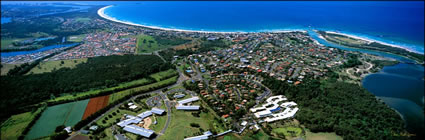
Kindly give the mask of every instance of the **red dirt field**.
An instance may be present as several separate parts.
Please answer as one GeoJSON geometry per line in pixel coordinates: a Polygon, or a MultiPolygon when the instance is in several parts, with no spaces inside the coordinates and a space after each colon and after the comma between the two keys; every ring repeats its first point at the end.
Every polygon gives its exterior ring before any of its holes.
{"type": "Polygon", "coordinates": [[[93,114],[99,110],[103,108],[108,105],[109,97],[109,95],[105,95],[107,96],[103,96],[92,98],[90,99],[85,110],[84,114],[82,119],[84,119],[93,114]]]}

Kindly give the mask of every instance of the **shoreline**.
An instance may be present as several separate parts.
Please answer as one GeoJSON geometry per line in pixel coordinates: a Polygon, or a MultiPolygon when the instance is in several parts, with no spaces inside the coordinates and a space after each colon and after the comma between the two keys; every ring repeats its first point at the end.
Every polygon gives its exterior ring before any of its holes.
{"type": "MultiPolygon", "coordinates": [[[[127,21],[122,21],[115,18],[109,16],[104,13],[104,10],[108,8],[113,7],[113,5],[109,5],[101,8],[97,11],[97,14],[101,17],[108,20],[124,24],[130,25],[147,28],[161,30],[170,31],[183,32],[202,33],[207,33],[226,34],[238,34],[253,33],[258,33],[256,32],[242,32],[244,31],[236,32],[217,31],[206,31],[194,30],[180,29],[166,28],[155,26],[151,26],[138,24],[127,21]]],[[[283,30],[269,31],[265,31],[263,32],[276,33],[283,33],[296,32],[300,32],[307,33],[307,31],[306,30],[302,30],[294,29],[292,30],[283,30]]]]}
{"type": "MultiPolygon", "coordinates": [[[[256,31],[251,32],[237,31],[233,32],[219,31],[212,31],[192,30],[183,29],[167,28],[161,27],[137,24],[132,22],[119,20],[115,18],[109,16],[104,13],[105,9],[115,6],[113,5],[109,5],[99,9],[97,12],[98,15],[103,18],[111,21],[124,24],[129,25],[147,28],[152,29],[168,31],[184,32],[197,33],[205,33],[226,34],[236,34],[257,33],[284,33],[297,32],[308,33],[307,29],[293,29],[283,30],[285,29],[279,30],[265,30],[256,32],[256,31]]],[[[403,49],[410,52],[415,53],[421,54],[423,55],[425,53],[421,52],[415,51],[408,48],[393,44],[387,43],[380,41],[363,37],[361,37],[344,33],[337,32],[333,31],[324,31],[327,33],[331,33],[345,36],[350,37],[356,39],[367,41],[369,43],[375,42],[378,43],[392,47],[403,49]]],[[[324,37],[319,34],[319,38],[326,40],[324,37]]],[[[313,31],[318,31],[315,29],[313,29],[313,31]]]]}
{"type": "MultiPolygon", "coordinates": [[[[325,31],[323,32],[334,34],[345,36],[356,39],[365,41],[369,43],[373,43],[373,42],[388,46],[398,48],[403,49],[410,52],[415,53],[417,53],[422,54],[419,52],[417,52],[413,50],[411,50],[407,48],[397,45],[387,43],[380,41],[375,40],[362,37],[357,36],[344,33],[337,32],[333,31],[325,31]]],[[[323,36],[319,34],[319,38],[320,36],[323,40],[324,38],[323,36]]]]}

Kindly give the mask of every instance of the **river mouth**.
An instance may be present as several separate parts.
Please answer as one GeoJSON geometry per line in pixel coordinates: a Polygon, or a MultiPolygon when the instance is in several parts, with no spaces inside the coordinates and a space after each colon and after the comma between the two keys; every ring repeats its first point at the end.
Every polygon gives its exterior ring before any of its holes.
{"type": "Polygon", "coordinates": [[[292,30],[300,30],[313,29],[329,31],[339,31],[345,33],[380,41],[390,44],[398,45],[417,52],[424,52],[423,27],[423,15],[414,13],[423,13],[423,10],[414,11],[418,9],[423,8],[423,4],[388,2],[389,3],[357,2],[355,3],[349,2],[248,2],[139,2],[136,4],[117,4],[107,8],[101,13],[123,23],[170,30],[212,32],[272,32],[292,30]],[[395,11],[399,11],[397,16],[390,14],[395,11]],[[404,26],[389,23],[404,23],[404,26]],[[407,16],[410,20],[405,20],[407,16]]]}
{"type": "Polygon", "coordinates": [[[352,48],[350,48],[329,42],[319,37],[317,33],[311,30],[308,30],[308,34],[319,43],[326,46],[333,47],[349,51],[356,51],[364,53],[371,54],[394,59],[399,61],[402,63],[392,66],[386,66],[380,71],[366,76],[362,81],[362,86],[390,107],[394,109],[403,119],[409,132],[416,134],[422,134],[425,129],[424,126],[424,76],[424,66],[422,65],[414,64],[414,61],[407,58],[387,53],[367,50],[352,48]]]}

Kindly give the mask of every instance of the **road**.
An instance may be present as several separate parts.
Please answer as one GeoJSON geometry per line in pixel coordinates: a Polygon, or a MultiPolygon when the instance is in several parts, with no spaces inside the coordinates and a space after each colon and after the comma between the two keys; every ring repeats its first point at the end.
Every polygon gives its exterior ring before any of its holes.
{"type": "Polygon", "coordinates": [[[160,132],[159,135],[163,135],[168,127],[171,120],[171,109],[170,102],[168,98],[164,93],[160,92],[160,94],[165,103],[165,104],[167,108],[167,119],[166,123],[164,127],[160,132]]]}
{"type": "MultiPolygon", "coordinates": [[[[184,76],[182,72],[178,69],[177,70],[179,73],[179,78],[175,84],[162,88],[152,91],[146,93],[142,93],[124,101],[112,107],[104,113],[96,118],[85,126],[91,126],[93,123],[97,121],[101,118],[106,114],[107,114],[116,108],[120,106],[124,103],[135,99],[141,96],[148,94],[160,93],[161,96],[165,96],[166,99],[166,96],[162,94],[161,94],[163,89],[166,89],[174,87],[180,85],[184,80],[184,76]]],[[[166,101],[166,105],[168,109],[167,116],[168,114],[168,117],[165,129],[163,129],[164,133],[166,129],[166,127],[168,127],[169,122],[171,118],[171,110],[169,105],[169,101],[166,101]]],[[[73,137],[79,134],[81,129],[79,130],[77,130],[77,132],[72,134],[71,136],[66,139],[69,140],[73,137]]],[[[162,130],[161,133],[163,133],[162,130]]]]}
{"type": "Polygon", "coordinates": [[[160,56],[158,52],[161,50],[157,50],[159,51],[155,51],[151,53],[137,53],[140,55],[156,55],[161,58],[165,63],[166,61],[161,55],[160,56]]]}

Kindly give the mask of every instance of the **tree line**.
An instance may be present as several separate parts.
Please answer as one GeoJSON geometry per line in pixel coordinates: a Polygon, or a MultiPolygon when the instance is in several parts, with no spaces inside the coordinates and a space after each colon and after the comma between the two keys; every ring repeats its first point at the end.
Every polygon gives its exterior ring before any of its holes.
{"type": "Polygon", "coordinates": [[[402,136],[406,131],[403,120],[397,113],[382,102],[378,101],[375,96],[367,91],[359,85],[336,80],[339,76],[331,71],[328,75],[327,79],[314,79],[307,76],[303,83],[296,86],[287,84],[285,81],[280,81],[270,77],[266,77],[263,84],[270,88],[274,94],[284,95],[297,103],[300,109],[294,117],[313,132],[334,132],[346,139],[408,139],[402,136]]]}
{"type": "Polygon", "coordinates": [[[130,81],[143,78],[148,78],[150,74],[174,68],[172,64],[163,62],[158,56],[152,55],[148,56],[144,55],[124,55],[122,56],[106,56],[91,58],[85,63],[78,64],[74,69],[64,68],[48,73],[24,75],[10,75],[1,77],[0,86],[2,93],[0,96],[0,110],[2,110],[1,118],[4,119],[20,110],[26,106],[39,103],[52,97],[58,97],[65,93],[77,93],[95,89],[115,86],[122,82],[130,81]],[[9,106],[15,106],[12,108],[9,106]]]}

